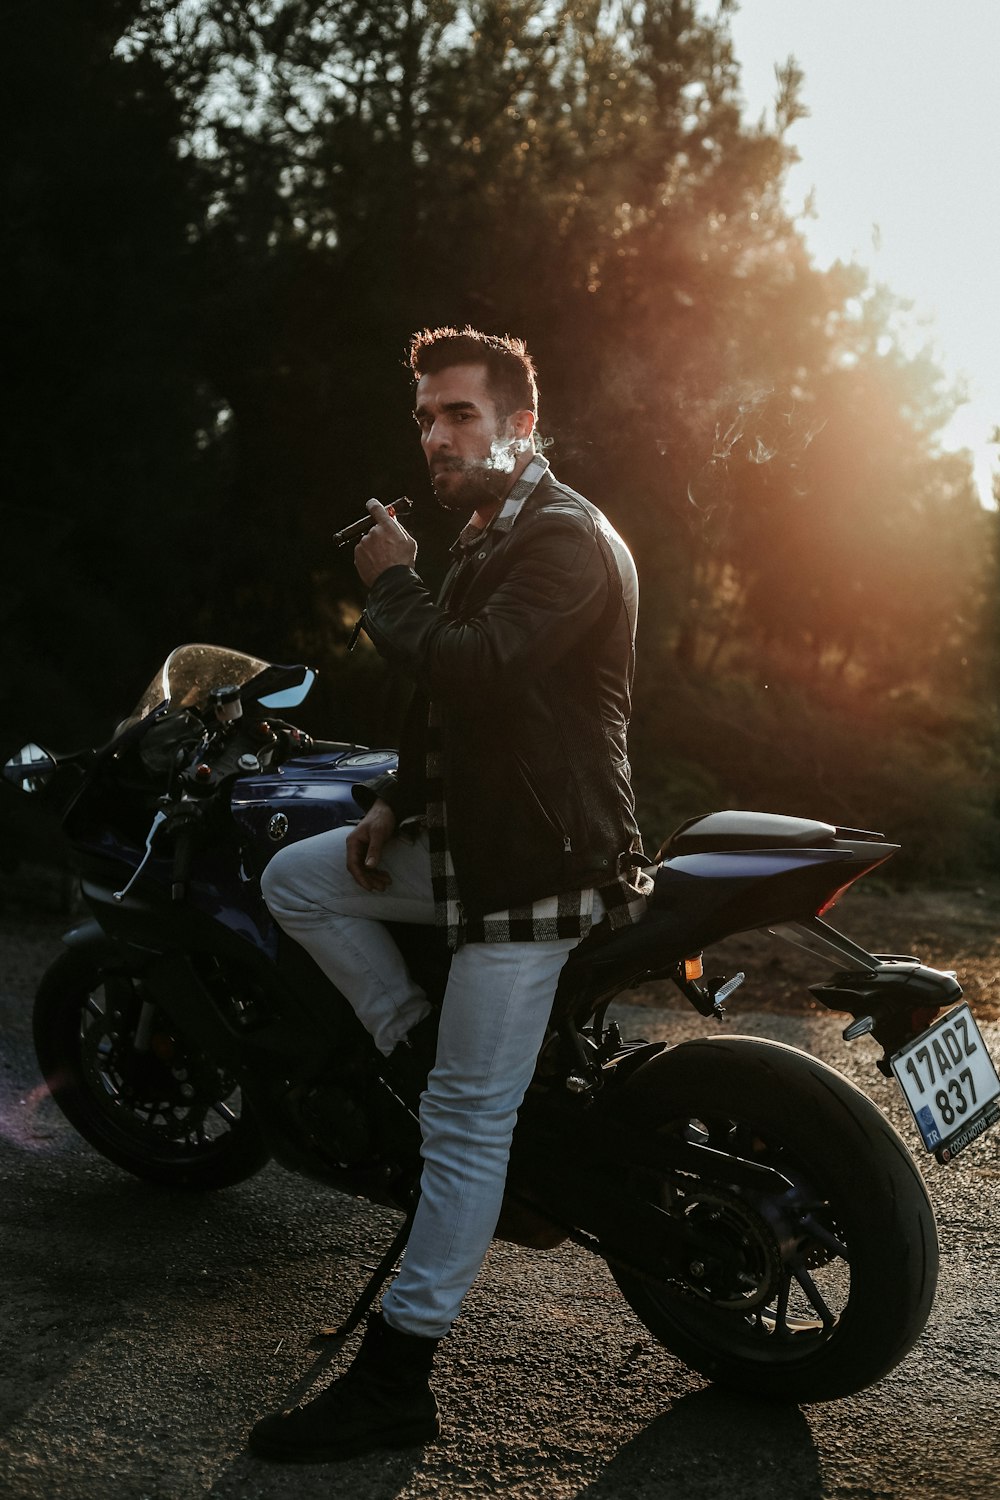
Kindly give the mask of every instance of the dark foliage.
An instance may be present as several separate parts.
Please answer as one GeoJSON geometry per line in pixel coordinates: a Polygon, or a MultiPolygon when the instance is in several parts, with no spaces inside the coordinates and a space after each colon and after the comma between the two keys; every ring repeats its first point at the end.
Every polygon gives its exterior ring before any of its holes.
{"type": "Polygon", "coordinates": [[[542,372],[542,423],[557,472],[601,504],[636,549],[644,592],[636,708],[636,764],[654,846],[669,820],[727,801],[900,828],[941,872],[994,860],[993,755],[994,519],[978,507],[966,459],[940,453],[935,441],[953,400],[929,358],[902,350],[900,307],[853,266],[817,272],[781,204],[786,129],[802,109],[794,66],[779,77],[773,124],[746,122],[723,4],[715,16],[680,0],[621,6],[586,0],[541,7],[492,0],[131,0],[7,4],[4,326],[16,380],[5,408],[7,581],[0,646],[1,751],[22,738],[97,738],[129,704],[171,644],[196,636],[322,667],[310,728],[366,740],[392,740],[405,690],[364,646],[349,659],[344,647],[360,598],[349,559],[331,553],[329,533],[360,513],[367,495],[413,494],[423,571],[434,580],[449,533],[431,504],[409,422],[404,343],[415,326],[464,321],[526,336],[542,372]]]}

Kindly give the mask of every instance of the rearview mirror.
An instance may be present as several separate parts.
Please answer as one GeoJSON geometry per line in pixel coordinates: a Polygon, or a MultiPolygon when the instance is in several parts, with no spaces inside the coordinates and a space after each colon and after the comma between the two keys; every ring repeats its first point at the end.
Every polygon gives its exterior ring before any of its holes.
{"type": "Polygon", "coordinates": [[[35,793],[42,790],[56,768],[56,762],[50,754],[36,744],[30,743],[20,749],[3,767],[4,778],[27,793],[35,793]]]}
{"type": "Polygon", "coordinates": [[[303,668],[304,675],[300,683],[257,699],[257,701],[262,708],[273,710],[293,708],[302,703],[308,694],[315,679],[315,673],[312,669],[303,668]]]}

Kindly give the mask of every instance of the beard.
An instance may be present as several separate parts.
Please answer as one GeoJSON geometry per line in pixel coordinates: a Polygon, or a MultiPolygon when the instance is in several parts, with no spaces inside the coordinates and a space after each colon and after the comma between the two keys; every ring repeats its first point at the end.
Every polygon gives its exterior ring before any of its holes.
{"type": "Polygon", "coordinates": [[[453,460],[440,466],[432,481],[438,505],[450,513],[466,518],[487,505],[491,506],[502,497],[511,477],[488,467],[480,460],[453,460]],[[438,475],[450,476],[440,488],[437,483],[438,475]]]}

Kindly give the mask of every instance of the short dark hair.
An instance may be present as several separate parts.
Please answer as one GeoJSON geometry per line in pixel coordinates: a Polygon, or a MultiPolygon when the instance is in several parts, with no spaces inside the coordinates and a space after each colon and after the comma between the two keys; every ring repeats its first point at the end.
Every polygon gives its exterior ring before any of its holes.
{"type": "Polygon", "coordinates": [[[507,335],[489,335],[467,325],[460,330],[449,326],[423,330],[412,335],[409,347],[409,364],[415,381],[426,375],[456,365],[482,365],[486,367],[488,384],[500,417],[506,417],[515,411],[528,409],[537,417],[538,396],[535,366],[523,340],[507,335]]]}

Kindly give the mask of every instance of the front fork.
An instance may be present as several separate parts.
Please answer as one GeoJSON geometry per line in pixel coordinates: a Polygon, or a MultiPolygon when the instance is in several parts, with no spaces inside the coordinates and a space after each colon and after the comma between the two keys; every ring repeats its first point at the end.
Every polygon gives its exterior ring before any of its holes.
{"type": "Polygon", "coordinates": [[[145,999],[142,1004],[138,1020],[133,1037],[133,1051],[137,1054],[143,1054],[149,1051],[152,1034],[153,1021],[156,1011],[156,1006],[152,1001],[145,999]]]}

